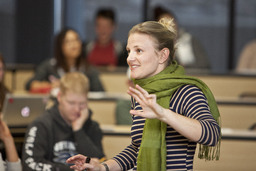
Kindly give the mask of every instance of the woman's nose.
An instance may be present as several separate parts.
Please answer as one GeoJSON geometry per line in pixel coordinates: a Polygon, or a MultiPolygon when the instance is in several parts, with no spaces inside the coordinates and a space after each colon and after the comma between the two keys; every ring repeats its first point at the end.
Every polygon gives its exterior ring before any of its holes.
{"type": "Polygon", "coordinates": [[[129,53],[128,57],[127,58],[127,62],[132,61],[136,59],[133,53],[129,53]]]}

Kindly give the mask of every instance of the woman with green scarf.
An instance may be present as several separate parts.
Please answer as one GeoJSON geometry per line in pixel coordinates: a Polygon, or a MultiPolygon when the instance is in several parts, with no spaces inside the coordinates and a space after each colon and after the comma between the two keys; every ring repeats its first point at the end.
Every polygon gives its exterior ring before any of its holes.
{"type": "Polygon", "coordinates": [[[130,87],[128,91],[132,98],[132,109],[130,112],[133,119],[133,124],[131,130],[131,144],[115,157],[101,164],[89,163],[85,163],[86,156],[79,155],[71,157],[67,162],[76,164],[70,167],[79,170],[87,168],[90,170],[114,170],[128,170],[130,169],[142,171],[186,170],[193,170],[193,161],[197,144],[199,144],[199,152],[198,157],[207,160],[219,159],[221,130],[219,125],[220,117],[217,105],[213,95],[207,86],[199,79],[185,75],[184,68],[178,64],[173,58],[175,51],[176,30],[172,19],[163,18],[159,22],[149,21],[136,25],[129,31],[127,46],[128,56],[127,61],[131,70],[131,77],[136,85],[135,88],[130,87]]]}

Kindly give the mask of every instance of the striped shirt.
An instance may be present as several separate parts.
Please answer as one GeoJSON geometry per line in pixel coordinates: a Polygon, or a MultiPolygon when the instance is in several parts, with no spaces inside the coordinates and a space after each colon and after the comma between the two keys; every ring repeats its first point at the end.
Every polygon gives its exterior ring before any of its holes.
{"type": "MultiPolygon", "coordinates": [[[[202,127],[202,134],[198,142],[194,142],[190,140],[178,133],[178,132],[168,125],[167,124],[166,139],[166,148],[167,152],[166,161],[166,170],[193,170],[193,160],[196,148],[197,143],[205,145],[214,146],[217,144],[220,133],[220,128],[219,126],[210,113],[208,104],[206,98],[200,89],[195,86],[189,85],[185,85],[178,89],[173,95],[170,101],[170,110],[181,115],[198,120],[202,127]]],[[[130,145],[126,147],[123,151],[113,158],[119,165],[122,170],[128,170],[132,168],[135,170],[137,170],[136,162],[141,142],[145,119],[139,116],[133,116],[133,124],[131,128],[131,138],[132,140],[130,145]]],[[[139,103],[137,103],[132,97],[132,109],[138,110],[142,109],[139,103]]]]}

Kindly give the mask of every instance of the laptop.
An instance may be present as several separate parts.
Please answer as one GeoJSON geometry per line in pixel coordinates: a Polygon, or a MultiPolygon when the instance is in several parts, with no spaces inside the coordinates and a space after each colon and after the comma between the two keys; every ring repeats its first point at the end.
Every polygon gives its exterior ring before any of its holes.
{"type": "Polygon", "coordinates": [[[40,95],[30,94],[7,94],[4,101],[2,113],[3,115],[3,119],[7,124],[10,127],[20,127],[24,128],[28,126],[31,122],[41,115],[42,115],[45,110],[47,102],[49,98],[49,96],[48,95],[44,95],[38,94],[40,95]]]}

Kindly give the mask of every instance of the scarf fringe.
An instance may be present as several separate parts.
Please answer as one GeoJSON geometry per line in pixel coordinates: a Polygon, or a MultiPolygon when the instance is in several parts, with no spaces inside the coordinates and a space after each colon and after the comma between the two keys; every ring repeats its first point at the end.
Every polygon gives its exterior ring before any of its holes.
{"type": "Polygon", "coordinates": [[[219,160],[220,156],[220,150],[221,140],[219,140],[217,145],[213,147],[204,145],[201,145],[200,143],[199,147],[198,158],[208,160],[208,161],[215,160],[219,160]]]}
{"type": "MultiPolygon", "coordinates": [[[[217,145],[215,146],[210,146],[199,144],[199,148],[198,157],[200,159],[204,159],[209,161],[214,160],[219,160],[220,156],[220,150],[221,142],[221,138],[222,134],[220,132],[220,134],[217,145]]],[[[217,120],[218,124],[220,125],[221,123],[220,116],[217,120]]]]}

